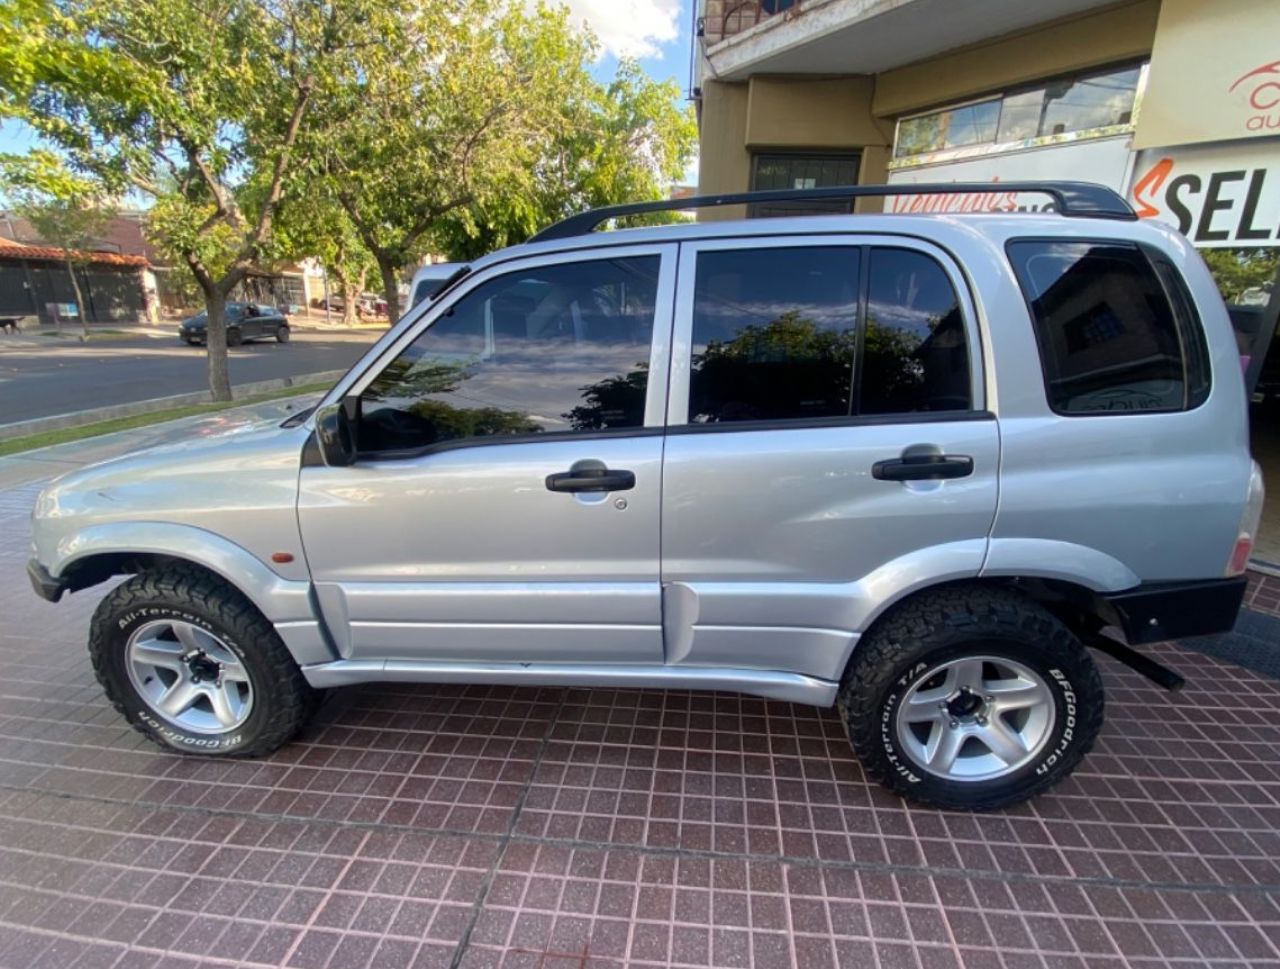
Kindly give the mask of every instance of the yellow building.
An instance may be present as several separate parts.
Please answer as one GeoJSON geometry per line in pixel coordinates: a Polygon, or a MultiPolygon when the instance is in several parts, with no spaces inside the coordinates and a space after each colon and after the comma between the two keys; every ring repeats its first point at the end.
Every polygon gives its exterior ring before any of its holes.
{"type": "MultiPolygon", "coordinates": [[[[1280,0],[699,0],[694,87],[701,133],[699,194],[851,184],[1072,179],[1103,183],[1127,196],[1138,215],[1176,225],[1206,254],[1236,323],[1242,361],[1254,399],[1255,453],[1265,465],[1273,494],[1262,557],[1280,565],[1280,348],[1268,356],[1280,311],[1280,0]]],[[[860,201],[858,208],[929,212],[1036,209],[1050,205],[1047,197],[993,190],[980,196],[902,196],[860,201]]],[[[847,208],[847,202],[753,205],[752,216],[847,208]]],[[[738,217],[742,210],[706,209],[701,218],[738,217]]]]}

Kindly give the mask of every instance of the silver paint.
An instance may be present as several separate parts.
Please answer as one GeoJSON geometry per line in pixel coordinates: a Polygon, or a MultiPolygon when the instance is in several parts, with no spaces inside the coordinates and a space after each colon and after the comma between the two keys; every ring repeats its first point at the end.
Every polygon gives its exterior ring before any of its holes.
{"type": "Polygon", "coordinates": [[[273,624],[316,684],[386,679],[673,686],[732,689],[826,705],[860,636],[893,602],[934,584],[979,576],[1040,576],[1113,592],[1150,580],[1213,578],[1223,573],[1244,512],[1251,475],[1243,384],[1231,325],[1207,269],[1187,240],[1162,225],[1024,215],[866,215],[703,223],[627,230],[516,247],[485,257],[448,298],[413,307],[325,397],[330,404],[365,386],[385,364],[471,288],[512,269],[587,258],[658,254],[663,258],[645,418],[648,436],[472,446],[405,460],[301,468],[302,447],[312,429],[227,424],[225,434],[119,459],[57,479],[38,499],[32,521],[37,558],[56,576],[97,554],[147,552],[200,562],[242,590],[273,624]],[[699,248],[830,243],[913,246],[937,258],[957,286],[971,340],[973,393],[995,419],[931,422],[925,414],[893,423],[662,435],[687,411],[693,262],[699,248]],[[1182,414],[1063,417],[1048,409],[1028,310],[1003,250],[1007,240],[1023,236],[1137,241],[1161,249],[1184,274],[1203,319],[1213,370],[1213,392],[1201,408],[1182,414]],[[976,473],[953,481],[904,484],[871,479],[870,465],[916,445],[971,455],[976,473]],[[545,491],[542,478],[587,458],[637,472],[626,507],[545,491]],[[269,564],[274,551],[295,552],[292,564],[269,564]]]}

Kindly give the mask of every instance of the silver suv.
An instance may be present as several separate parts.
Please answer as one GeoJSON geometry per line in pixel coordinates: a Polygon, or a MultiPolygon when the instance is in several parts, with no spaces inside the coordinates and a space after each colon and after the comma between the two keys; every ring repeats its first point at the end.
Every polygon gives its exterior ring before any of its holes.
{"type": "Polygon", "coordinates": [[[1050,183],[1003,187],[1052,196],[1056,214],[832,215],[590,231],[608,219],[672,207],[985,190],[984,185],[908,186],[768,193],[621,207],[582,214],[457,273],[434,299],[415,306],[311,411],[277,425],[133,455],[59,478],[36,501],[31,580],[46,599],[128,574],[97,606],[88,643],[99,680],[121,714],[147,736],[177,750],[219,755],[263,755],[289,740],[316,706],[322,688],[374,681],[726,690],[838,709],[866,773],[900,794],[930,805],[985,810],[1029,798],[1067,775],[1093,743],[1103,719],[1103,686],[1088,649],[1100,648],[1171,686],[1178,676],[1125,646],[1232,628],[1262,503],[1261,473],[1248,455],[1245,392],[1229,318],[1205,265],[1183,236],[1136,218],[1119,196],[1093,185],[1050,183]]]}

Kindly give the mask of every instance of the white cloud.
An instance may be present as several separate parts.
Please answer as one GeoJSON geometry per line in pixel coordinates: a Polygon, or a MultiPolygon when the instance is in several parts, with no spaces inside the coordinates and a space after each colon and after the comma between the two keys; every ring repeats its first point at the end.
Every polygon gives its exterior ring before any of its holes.
{"type": "Polygon", "coordinates": [[[662,57],[660,46],[678,38],[681,0],[559,0],[569,8],[573,21],[589,25],[601,43],[604,53],[619,56],[646,57],[662,57]]]}

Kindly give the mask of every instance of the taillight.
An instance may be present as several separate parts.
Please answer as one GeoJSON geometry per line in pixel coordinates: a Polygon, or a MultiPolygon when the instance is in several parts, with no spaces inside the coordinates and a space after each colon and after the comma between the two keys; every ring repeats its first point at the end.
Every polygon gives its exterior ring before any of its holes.
{"type": "Polygon", "coordinates": [[[1242,574],[1246,569],[1253,550],[1261,518],[1265,496],[1265,491],[1260,467],[1254,461],[1250,478],[1248,495],[1237,538],[1230,557],[1225,575],[1234,576],[1242,574]]]}
{"type": "Polygon", "coordinates": [[[1254,545],[1252,537],[1242,533],[1237,540],[1226,573],[1229,577],[1241,574],[1246,570],[1254,545]]]}

